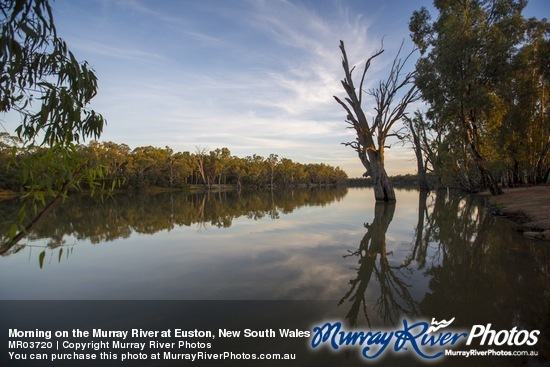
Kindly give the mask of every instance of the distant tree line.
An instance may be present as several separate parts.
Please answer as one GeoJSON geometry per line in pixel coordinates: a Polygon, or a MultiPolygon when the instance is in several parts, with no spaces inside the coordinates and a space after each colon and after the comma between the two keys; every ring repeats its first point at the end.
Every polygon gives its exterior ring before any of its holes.
{"type": "MultiPolygon", "coordinates": [[[[132,150],[128,145],[111,142],[101,142],[93,141],[87,145],[76,145],[77,160],[83,164],[101,169],[93,184],[100,184],[105,188],[118,188],[134,190],[146,190],[152,188],[185,188],[195,184],[208,188],[218,185],[233,185],[237,187],[262,188],[287,187],[318,185],[343,185],[347,179],[347,175],[342,169],[322,163],[302,164],[287,158],[280,158],[274,154],[264,157],[255,154],[243,158],[232,155],[228,148],[219,148],[212,150],[198,148],[193,152],[175,152],[169,147],[161,148],[150,146],[138,147],[132,150]]],[[[4,134],[0,136],[0,189],[16,191],[26,191],[25,187],[21,186],[21,175],[47,176],[48,172],[40,172],[40,167],[34,167],[31,172],[24,162],[31,161],[40,161],[40,156],[46,154],[47,148],[35,147],[28,149],[18,148],[17,138],[4,134]]],[[[55,166],[55,162],[48,167],[55,166]]]]}
{"type": "MultiPolygon", "coordinates": [[[[418,174],[402,174],[400,175],[393,175],[389,177],[392,183],[395,188],[418,189],[418,174]]],[[[347,181],[347,187],[370,187],[374,186],[374,180],[370,177],[358,177],[356,178],[349,178],[347,181]]],[[[429,171],[426,175],[425,181],[427,185],[426,188],[431,189],[435,189],[440,186],[438,177],[429,171]]]]}
{"type": "Polygon", "coordinates": [[[0,1],[0,114],[10,113],[20,120],[14,132],[16,139],[7,133],[0,136],[0,188],[22,192],[18,218],[8,231],[7,240],[0,244],[0,250],[5,251],[26,236],[38,222],[71,192],[88,188],[93,195],[98,190],[119,187],[139,190],[155,186],[173,188],[197,184],[207,187],[222,183],[244,186],[267,187],[314,184],[319,185],[343,182],[347,177],[342,170],[322,164],[300,164],[274,155],[264,158],[257,155],[244,158],[233,157],[225,148],[209,151],[200,148],[194,153],[175,153],[171,148],[141,147],[131,150],[127,145],[108,142],[82,145],[84,141],[99,140],[106,122],[102,115],[90,108],[89,103],[98,92],[98,81],[94,71],[86,61],[79,61],[59,35],[55,26],[52,10],[48,0],[0,1]]]}

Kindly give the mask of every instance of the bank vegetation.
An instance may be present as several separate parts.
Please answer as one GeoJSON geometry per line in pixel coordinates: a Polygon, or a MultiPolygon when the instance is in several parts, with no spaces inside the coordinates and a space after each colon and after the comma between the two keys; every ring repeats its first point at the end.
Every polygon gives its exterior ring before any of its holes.
{"type": "MultiPolygon", "coordinates": [[[[72,158],[82,165],[99,168],[92,182],[82,181],[79,186],[84,189],[145,191],[159,189],[208,189],[231,186],[238,189],[245,188],[266,189],[303,186],[311,186],[344,185],[348,176],[342,169],[322,163],[313,163],[303,164],[274,154],[264,157],[256,154],[245,157],[233,156],[228,148],[219,148],[212,150],[197,147],[194,152],[176,152],[170,147],[161,148],[150,146],[143,146],[132,149],[126,144],[93,141],[86,145],[78,145],[72,158]]],[[[18,138],[0,133],[0,190],[24,194],[28,188],[22,184],[21,176],[34,175],[33,179],[42,182],[50,180],[55,167],[63,167],[62,155],[50,157],[49,149],[41,147],[21,148],[18,144],[18,138]],[[37,161],[45,163],[42,165],[30,164],[37,161]]]]}

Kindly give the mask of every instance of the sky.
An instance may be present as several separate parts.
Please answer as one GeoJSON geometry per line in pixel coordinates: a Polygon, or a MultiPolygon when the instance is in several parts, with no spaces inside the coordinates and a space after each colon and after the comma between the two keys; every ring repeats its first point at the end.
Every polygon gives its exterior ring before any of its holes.
{"type": "MultiPolygon", "coordinates": [[[[344,111],[332,97],[345,95],[340,82],[343,76],[339,41],[344,40],[351,64],[360,64],[384,43],[385,54],[375,60],[367,75],[366,86],[372,87],[387,75],[388,69],[403,41],[403,52],[408,53],[413,47],[408,30],[408,22],[413,11],[423,6],[432,9],[430,0],[232,0],[56,0],[52,5],[58,33],[80,61],[86,60],[95,71],[99,81],[99,92],[90,106],[106,118],[107,124],[100,140],[127,144],[132,148],[149,145],[193,152],[200,148],[213,149],[227,147],[233,155],[244,157],[256,154],[266,157],[273,154],[302,163],[325,163],[343,168],[350,177],[360,177],[364,170],[355,152],[341,143],[354,140],[354,132],[346,127],[344,111]]],[[[386,169],[390,175],[416,172],[414,155],[410,147],[397,143],[386,151],[386,169]]],[[[531,0],[525,15],[550,18],[550,4],[545,0],[531,0]]],[[[2,125],[12,134],[16,124],[5,120],[2,125]]],[[[372,103],[366,100],[363,109],[372,116],[372,103]]],[[[418,102],[410,111],[423,106],[418,102]]]]}

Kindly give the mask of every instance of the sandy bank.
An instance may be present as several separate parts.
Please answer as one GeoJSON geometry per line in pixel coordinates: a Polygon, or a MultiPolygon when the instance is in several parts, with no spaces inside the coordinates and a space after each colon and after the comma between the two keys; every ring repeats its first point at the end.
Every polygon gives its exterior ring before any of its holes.
{"type": "Polygon", "coordinates": [[[518,223],[518,229],[529,237],[550,240],[550,186],[542,185],[544,186],[537,186],[508,189],[504,189],[504,195],[491,198],[492,203],[495,204],[498,211],[512,220],[518,223]]]}

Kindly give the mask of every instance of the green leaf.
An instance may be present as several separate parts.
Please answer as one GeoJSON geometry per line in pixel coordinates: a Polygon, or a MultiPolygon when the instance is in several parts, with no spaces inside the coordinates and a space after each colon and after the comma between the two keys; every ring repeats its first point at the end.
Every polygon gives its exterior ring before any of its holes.
{"type": "Polygon", "coordinates": [[[24,22],[22,22],[19,24],[21,28],[29,38],[38,38],[38,34],[24,22]]]}
{"type": "Polygon", "coordinates": [[[24,0],[16,0],[14,8],[10,21],[13,21],[16,17],[23,9],[25,2],[24,0]]]}
{"type": "Polygon", "coordinates": [[[39,265],[41,269],[43,268],[43,264],[46,252],[45,251],[45,250],[41,252],[39,256],[39,265]]]}
{"type": "Polygon", "coordinates": [[[15,236],[17,232],[18,228],[18,224],[16,223],[11,226],[9,232],[9,239],[12,240],[15,236]]]}

